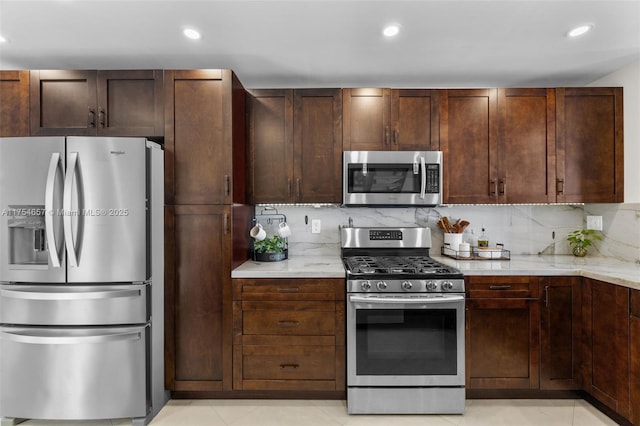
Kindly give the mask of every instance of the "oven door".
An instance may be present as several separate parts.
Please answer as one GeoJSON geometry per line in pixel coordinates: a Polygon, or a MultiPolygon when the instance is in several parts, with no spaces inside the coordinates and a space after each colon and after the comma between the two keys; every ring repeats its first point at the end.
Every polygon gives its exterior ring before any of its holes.
{"type": "Polygon", "coordinates": [[[464,356],[464,294],[350,294],[348,298],[347,315],[347,386],[464,386],[465,381],[464,356]]]}
{"type": "Polygon", "coordinates": [[[442,203],[441,191],[442,183],[441,171],[442,153],[435,151],[412,152],[402,151],[348,151],[343,153],[343,204],[348,205],[437,205],[442,203]]]}

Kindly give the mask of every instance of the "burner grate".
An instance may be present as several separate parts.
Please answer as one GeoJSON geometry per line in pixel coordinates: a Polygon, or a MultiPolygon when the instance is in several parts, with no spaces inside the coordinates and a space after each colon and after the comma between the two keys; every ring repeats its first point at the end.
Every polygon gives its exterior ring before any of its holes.
{"type": "Polygon", "coordinates": [[[434,275],[452,273],[451,269],[428,257],[420,256],[374,256],[359,255],[344,258],[344,262],[348,272],[355,274],[377,274],[381,275],[388,274],[417,274],[434,275]]]}

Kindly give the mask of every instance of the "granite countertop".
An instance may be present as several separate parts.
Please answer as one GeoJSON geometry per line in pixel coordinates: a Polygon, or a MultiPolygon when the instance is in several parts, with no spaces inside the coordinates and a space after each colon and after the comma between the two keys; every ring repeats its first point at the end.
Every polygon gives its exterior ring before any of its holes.
{"type": "MultiPolygon", "coordinates": [[[[591,257],[579,258],[569,255],[543,256],[529,255],[512,255],[510,260],[458,260],[444,256],[430,256],[439,262],[458,268],[466,275],[506,275],[559,276],[576,275],[591,278],[640,290],[640,265],[611,258],[603,257],[591,257]]],[[[345,278],[345,273],[340,256],[290,256],[288,260],[277,262],[258,262],[251,260],[244,263],[232,271],[232,278],[345,278]]]]}

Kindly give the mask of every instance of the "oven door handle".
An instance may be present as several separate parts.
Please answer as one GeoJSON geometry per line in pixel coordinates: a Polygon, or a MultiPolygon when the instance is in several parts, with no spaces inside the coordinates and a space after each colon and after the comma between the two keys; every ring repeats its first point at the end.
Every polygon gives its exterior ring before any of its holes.
{"type": "Polygon", "coordinates": [[[426,297],[408,298],[386,297],[376,297],[353,295],[349,295],[349,302],[359,302],[373,304],[431,304],[448,303],[458,301],[463,301],[465,297],[462,295],[448,295],[441,297],[426,297]]]}

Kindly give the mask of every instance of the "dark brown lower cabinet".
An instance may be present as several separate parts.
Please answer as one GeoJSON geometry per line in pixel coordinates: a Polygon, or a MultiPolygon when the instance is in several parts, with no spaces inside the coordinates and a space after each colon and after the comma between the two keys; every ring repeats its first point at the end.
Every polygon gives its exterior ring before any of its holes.
{"type": "Polygon", "coordinates": [[[468,389],[539,389],[539,323],[540,311],[537,278],[524,276],[472,276],[466,278],[467,293],[466,312],[466,385],[468,389]]]}
{"type": "Polygon", "coordinates": [[[583,374],[585,390],[599,401],[625,418],[629,418],[630,410],[629,367],[629,289],[624,287],[587,278],[583,278],[583,306],[584,330],[583,334],[584,356],[583,374]]]}
{"type": "Polygon", "coordinates": [[[231,206],[224,205],[166,206],[165,222],[166,238],[166,326],[166,386],[173,391],[213,391],[232,390],[231,289],[231,254],[230,219],[231,206]]]}
{"type": "Polygon", "coordinates": [[[630,301],[630,344],[629,348],[630,352],[630,419],[635,426],[640,426],[640,290],[631,290],[630,301]]]}
{"type": "Polygon", "coordinates": [[[322,396],[344,397],[345,387],[344,285],[344,279],[233,279],[234,363],[234,391],[266,391],[327,392],[322,396]]]}
{"type": "Polygon", "coordinates": [[[581,277],[541,277],[539,282],[541,302],[540,337],[541,345],[540,360],[540,388],[547,390],[576,390],[581,389],[582,382],[580,373],[581,369],[580,340],[582,336],[582,302],[581,291],[582,281],[581,277]]]}

